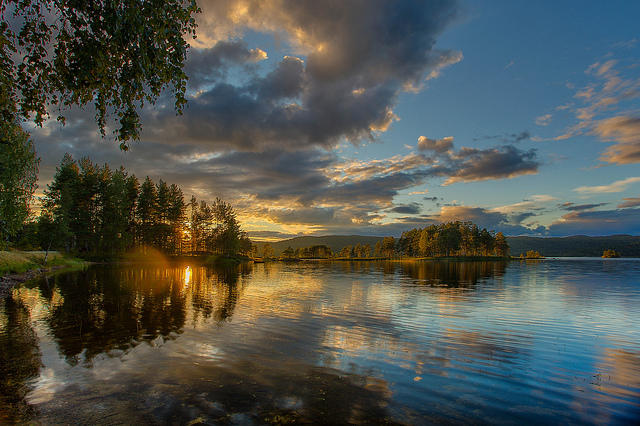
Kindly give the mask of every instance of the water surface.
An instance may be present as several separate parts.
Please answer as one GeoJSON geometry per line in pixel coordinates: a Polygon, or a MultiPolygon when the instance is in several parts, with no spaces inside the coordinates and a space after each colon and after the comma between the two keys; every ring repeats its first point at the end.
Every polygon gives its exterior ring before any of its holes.
{"type": "Polygon", "coordinates": [[[640,263],[638,259],[548,259],[528,262],[358,262],[263,264],[226,269],[183,264],[158,267],[124,266],[93,266],[84,271],[57,275],[14,289],[10,298],[0,302],[0,423],[33,422],[40,424],[292,424],[296,423],[475,424],[634,424],[640,417],[640,263]]]}

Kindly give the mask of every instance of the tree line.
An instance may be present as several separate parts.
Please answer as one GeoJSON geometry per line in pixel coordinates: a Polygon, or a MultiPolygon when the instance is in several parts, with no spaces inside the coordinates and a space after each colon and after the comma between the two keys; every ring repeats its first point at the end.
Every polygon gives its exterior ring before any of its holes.
{"type": "Polygon", "coordinates": [[[170,185],[161,179],[156,183],[147,176],[141,184],[135,175],[129,175],[122,167],[113,171],[107,164],[102,167],[85,157],[78,161],[66,153],[45,193],[40,216],[37,222],[37,231],[40,245],[44,248],[89,255],[111,257],[138,250],[145,251],[150,247],[169,255],[213,253],[228,258],[250,253],[252,245],[246,234],[242,230],[231,205],[217,198],[211,205],[192,197],[189,203],[185,202],[183,191],[175,184],[170,185]]]}
{"type": "MultiPolygon", "coordinates": [[[[463,222],[458,221],[431,225],[425,228],[417,228],[403,232],[398,240],[392,236],[388,236],[377,242],[372,249],[370,244],[345,245],[338,253],[334,253],[327,245],[321,244],[305,247],[294,248],[290,246],[284,249],[280,257],[286,259],[322,258],[327,259],[360,259],[406,257],[508,257],[510,253],[510,248],[506,238],[502,232],[496,233],[485,228],[481,229],[473,222],[463,222]]],[[[275,257],[275,250],[266,242],[263,247],[263,258],[270,259],[275,257]]]]}
{"type": "Polygon", "coordinates": [[[457,221],[438,224],[434,224],[424,228],[415,228],[409,231],[404,231],[398,243],[397,250],[405,256],[437,257],[442,256],[466,256],[473,257],[494,256],[505,257],[509,256],[510,250],[506,237],[502,232],[496,233],[485,228],[481,229],[475,223],[468,221],[457,221]]]}

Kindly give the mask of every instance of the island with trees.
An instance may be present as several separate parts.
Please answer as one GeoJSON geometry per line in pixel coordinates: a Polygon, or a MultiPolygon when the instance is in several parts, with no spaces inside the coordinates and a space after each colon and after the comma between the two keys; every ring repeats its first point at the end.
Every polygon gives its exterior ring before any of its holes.
{"type": "Polygon", "coordinates": [[[502,232],[496,233],[485,228],[481,229],[474,223],[457,221],[431,225],[425,228],[418,228],[403,232],[399,240],[392,236],[382,237],[336,236],[318,237],[317,243],[310,246],[295,246],[294,240],[307,241],[308,237],[300,237],[296,239],[273,244],[263,243],[262,252],[264,259],[300,260],[309,259],[340,259],[345,260],[382,259],[454,258],[459,259],[508,258],[510,251],[506,238],[502,232]],[[353,242],[336,249],[337,241],[349,241],[353,242]],[[287,247],[277,252],[273,247],[287,243],[287,247]],[[328,245],[333,242],[333,248],[328,245]]]}

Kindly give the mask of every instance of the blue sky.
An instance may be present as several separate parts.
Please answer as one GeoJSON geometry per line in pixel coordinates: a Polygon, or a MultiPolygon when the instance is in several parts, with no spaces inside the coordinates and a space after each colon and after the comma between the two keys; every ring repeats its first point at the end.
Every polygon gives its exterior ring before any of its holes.
{"type": "Polygon", "coordinates": [[[40,190],[44,189],[65,152],[116,168],[121,165],[142,180],[147,175],[179,185],[187,195],[210,201],[219,196],[234,205],[245,228],[254,239],[281,239],[303,234],[400,235],[401,231],[449,220],[472,220],[481,226],[511,235],[577,235],[640,234],[640,46],[636,20],[640,15],[640,1],[390,1],[382,0],[302,2],[289,0],[218,0],[200,2],[199,28],[188,57],[190,104],[183,117],[174,117],[168,95],[142,113],[143,135],[128,153],[120,152],[116,141],[100,138],[90,108],[68,111],[65,127],[51,121],[41,129],[30,129],[41,159],[40,190]]]}

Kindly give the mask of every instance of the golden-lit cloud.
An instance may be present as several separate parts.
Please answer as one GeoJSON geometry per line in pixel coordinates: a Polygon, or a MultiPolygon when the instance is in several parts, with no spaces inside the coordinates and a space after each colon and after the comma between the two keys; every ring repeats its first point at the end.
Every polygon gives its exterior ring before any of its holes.
{"type": "Polygon", "coordinates": [[[438,140],[428,138],[424,136],[419,136],[418,143],[417,147],[419,151],[434,151],[438,153],[446,152],[453,149],[453,137],[446,137],[442,139],[438,140]]]}
{"type": "Polygon", "coordinates": [[[603,140],[608,141],[615,141],[617,143],[607,148],[599,160],[612,164],[625,164],[640,163],[640,117],[618,116],[613,118],[604,119],[595,124],[593,131],[596,134],[603,140]]]}
{"type": "Polygon", "coordinates": [[[629,177],[629,178],[619,181],[614,182],[608,185],[590,186],[582,186],[574,189],[574,191],[586,194],[611,193],[621,192],[626,190],[630,185],[640,182],[640,177],[629,177]]]}
{"type": "Polygon", "coordinates": [[[621,209],[624,208],[629,208],[640,207],[640,195],[639,197],[627,198],[623,198],[623,202],[619,204],[618,204],[617,208],[621,209]]]}
{"type": "Polygon", "coordinates": [[[548,126],[551,120],[552,116],[551,114],[547,114],[536,118],[535,122],[536,122],[537,125],[544,126],[548,126]]]}

